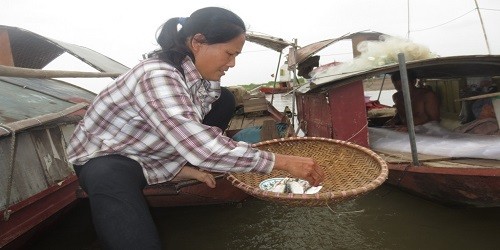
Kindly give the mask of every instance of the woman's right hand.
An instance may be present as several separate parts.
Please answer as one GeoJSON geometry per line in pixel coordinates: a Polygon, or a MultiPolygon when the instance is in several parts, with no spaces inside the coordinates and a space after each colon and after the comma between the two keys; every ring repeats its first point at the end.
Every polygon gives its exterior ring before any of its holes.
{"type": "Polygon", "coordinates": [[[277,154],[275,154],[275,163],[274,168],[286,171],[294,177],[306,180],[313,186],[317,186],[321,184],[324,180],[324,174],[323,170],[312,158],[296,156],[277,154]]]}

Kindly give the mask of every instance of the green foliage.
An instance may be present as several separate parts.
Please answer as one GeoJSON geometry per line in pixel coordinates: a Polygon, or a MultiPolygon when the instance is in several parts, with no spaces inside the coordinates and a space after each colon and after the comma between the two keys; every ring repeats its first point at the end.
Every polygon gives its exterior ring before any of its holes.
{"type": "MultiPolygon", "coordinates": [[[[274,81],[270,81],[266,83],[261,83],[259,84],[253,83],[242,85],[240,85],[248,91],[255,89],[262,86],[268,87],[272,87],[275,86],[275,82],[274,81]]],[[[300,85],[304,84],[306,82],[304,78],[300,77],[299,79],[298,77],[298,81],[300,85]]],[[[276,83],[276,87],[277,86],[280,84],[276,83]]]]}

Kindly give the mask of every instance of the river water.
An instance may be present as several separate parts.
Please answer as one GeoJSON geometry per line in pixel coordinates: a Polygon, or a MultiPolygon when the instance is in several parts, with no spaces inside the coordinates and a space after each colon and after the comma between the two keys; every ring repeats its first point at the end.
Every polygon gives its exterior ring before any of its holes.
{"type": "MultiPolygon", "coordinates": [[[[377,189],[357,199],[328,207],[289,207],[252,198],[244,202],[237,204],[171,208],[153,208],[152,212],[164,245],[168,249],[362,249],[500,249],[500,208],[488,209],[446,207],[411,195],[390,186],[383,185],[377,189]]],[[[83,200],[60,221],[36,240],[31,242],[30,249],[100,249],[91,221],[88,201],[83,200]]],[[[274,101],[279,110],[291,104],[291,96],[283,97],[276,95],[274,101]]],[[[380,102],[388,104],[385,98],[391,94],[386,94],[380,102]]],[[[372,95],[372,99],[376,99],[378,95],[372,95]]]]}

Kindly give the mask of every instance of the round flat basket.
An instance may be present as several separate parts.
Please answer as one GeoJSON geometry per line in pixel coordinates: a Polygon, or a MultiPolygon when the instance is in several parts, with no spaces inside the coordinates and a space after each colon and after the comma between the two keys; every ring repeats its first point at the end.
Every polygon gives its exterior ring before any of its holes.
{"type": "Polygon", "coordinates": [[[320,191],[314,194],[305,194],[283,193],[270,191],[266,188],[262,188],[267,182],[271,182],[277,178],[291,177],[286,171],[274,170],[270,174],[248,173],[232,173],[227,175],[227,179],[235,186],[253,196],[264,200],[282,203],[294,206],[324,206],[345,201],[362,195],[378,187],[388,178],[388,168],[386,162],[372,151],[364,147],[351,143],[339,140],[313,137],[292,137],[261,142],[253,145],[257,148],[275,153],[307,157],[311,157],[322,167],[325,174],[325,178],[320,191]]]}

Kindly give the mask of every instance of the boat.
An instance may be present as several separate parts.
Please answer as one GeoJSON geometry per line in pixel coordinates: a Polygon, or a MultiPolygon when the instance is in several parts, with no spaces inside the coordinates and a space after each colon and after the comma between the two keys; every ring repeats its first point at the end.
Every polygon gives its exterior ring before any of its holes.
{"type": "Polygon", "coordinates": [[[280,86],[278,87],[271,87],[263,86],[259,88],[259,91],[266,94],[274,94],[285,93],[290,91],[293,90],[293,87],[280,86]]]}
{"type": "Polygon", "coordinates": [[[104,56],[86,48],[44,37],[20,28],[0,25],[0,89],[0,156],[0,210],[1,214],[0,227],[0,248],[17,248],[36,233],[52,223],[77,202],[75,191],[78,186],[78,180],[65,155],[66,144],[76,124],[84,114],[85,109],[94,97],[95,93],[55,78],[57,77],[115,77],[126,70],[126,67],[104,56]],[[40,70],[63,54],[69,54],[84,61],[95,68],[96,72],[40,70]]]}
{"type": "MultiPolygon", "coordinates": [[[[470,107],[473,100],[493,98],[497,119],[500,114],[498,92],[480,94],[471,92],[472,88],[485,79],[489,82],[491,87],[499,86],[500,78],[500,55],[472,55],[443,57],[413,58],[405,59],[406,53],[397,52],[399,60],[341,72],[334,69],[340,65],[333,66],[331,71],[325,70],[311,79],[311,83],[296,90],[297,112],[300,129],[308,136],[325,137],[348,141],[371,148],[386,160],[389,166],[389,176],[386,183],[423,198],[448,206],[483,207],[500,207],[500,135],[475,135],[453,131],[464,123],[463,116],[470,107]],[[405,72],[411,70],[419,80],[438,94],[440,102],[441,121],[437,124],[418,126],[409,123],[408,132],[399,132],[380,125],[392,117],[395,112],[368,112],[367,105],[364,94],[363,80],[389,75],[399,71],[405,72]],[[412,141],[412,135],[417,139],[412,141]]],[[[380,110],[389,111],[394,108],[382,106],[380,110]]]]}

